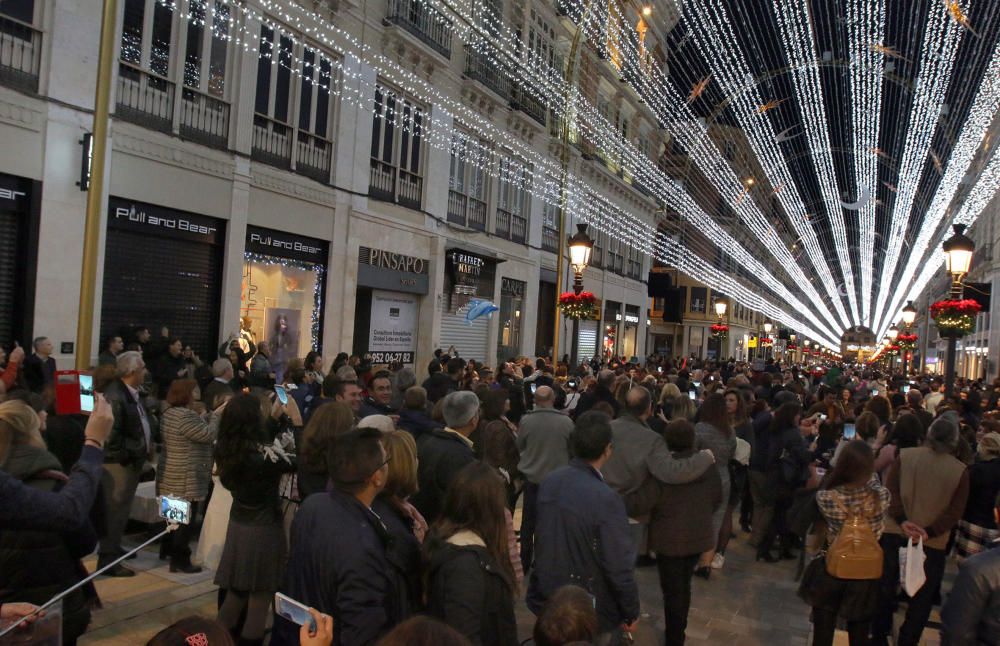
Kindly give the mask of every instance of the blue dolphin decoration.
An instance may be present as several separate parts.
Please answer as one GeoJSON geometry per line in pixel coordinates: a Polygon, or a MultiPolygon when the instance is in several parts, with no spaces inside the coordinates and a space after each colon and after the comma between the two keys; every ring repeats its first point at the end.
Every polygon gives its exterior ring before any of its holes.
{"type": "Polygon", "coordinates": [[[480,300],[476,299],[469,302],[467,311],[465,317],[465,321],[466,325],[472,325],[473,321],[484,316],[491,318],[493,312],[498,311],[498,307],[490,301],[480,300]]]}

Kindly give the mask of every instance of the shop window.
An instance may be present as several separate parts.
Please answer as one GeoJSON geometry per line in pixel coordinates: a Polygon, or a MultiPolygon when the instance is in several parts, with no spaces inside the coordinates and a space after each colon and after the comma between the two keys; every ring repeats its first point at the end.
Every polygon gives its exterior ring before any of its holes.
{"type": "Polygon", "coordinates": [[[230,7],[225,4],[214,3],[204,0],[190,0],[183,79],[185,87],[205,93],[218,98],[223,98],[225,90],[230,16],[230,7]]]}
{"type": "Polygon", "coordinates": [[[422,196],[422,149],[424,121],[424,108],[392,89],[377,84],[375,89],[374,114],[371,144],[371,165],[369,195],[373,198],[397,203],[410,208],[420,209],[422,196]]]}
{"type": "Polygon", "coordinates": [[[250,329],[256,341],[266,340],[270,347],[272,365],[279,379],[289,359],[303,357],[310,351],[320,349],[320,339],[325,265],[247,252],[243,266],[241,316],[250,319],[250,329]]]}
{"type": "Polygon", "coordinates": [[[707,288],[703,287],[692,287],[690,291],[691,296],[690,307],[690,311],[693,313],[705,313],[707,305],[707,288]]]}
{"type": "Polygon", "coordinates": [[[450,155],[448,221],[482,231],[486,230],[489,177],[488,173],[492,158],[490,143],[471,137],[463,132],[455,132],[452,137],[450,155]]]}

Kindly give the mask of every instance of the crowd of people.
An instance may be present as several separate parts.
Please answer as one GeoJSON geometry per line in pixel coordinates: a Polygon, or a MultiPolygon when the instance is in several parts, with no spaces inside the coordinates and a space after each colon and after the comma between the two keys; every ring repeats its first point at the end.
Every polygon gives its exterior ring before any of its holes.
{"type": "MultiPolygon", "coordinates": [[[[339,354],[329,363],[318,352],[272,364],[267,345],[233,334],[207,362],[164,328],[156,338],[143,328],[107,339],[94,373],[95,407],[90,417],[57,415],[52,406],[55,368],[49,339],[35,339],[30,357],[19,346],[0,358],[0,613],[5,619],[38,614],[37,606],[87,576],[80,560],[96,550],[103,577],[133,577],[122,541],[140,481],[154,480],[157,494],[190,501],[193,522],[180,525],[159,544],[171,572],[196,573],[210,566],[220,591],[216,618],[189,617],[154,637],[150,644],[184,643],[183,635],[204,634],[206,643],[282,644],[520,644],[515,608],[521,599],[536,617],[534,644],[607,643],[629,638],[641,615],[636,568],[655,566],[662,592],[666,645],[684,644],[693,578],[726,568],[726,549],[734,536],[747,541],[763,563],[801,559],[800,597],[809,605],[815,644],[831,644],[839,621],[846,627],[851,644],[888,644],[900,598],[900,548],[917,542],[925,557],[923,584],[909,595],[895,644],[917,644],[940,591],[950,553],[963,565],[941,612],[943,644],[998,643],[1000,570],[995,507],[1000,489],[1000,383],[960,382],[950,397],[937,377],[880,372],[870,367],[830,364],[810,366],[651,357],[643,364],[608,358],[570,366],[567,360],[512,358],[494,369],[440,349],[428,366],[374,365],[369,358],[339,354]],[[301,627],[272,604],[276,592],[310,608],[312,621],[301,627]]],[[[85,633],[99,595],[89,584],[63,600],[64,643],[85,633]]]]}

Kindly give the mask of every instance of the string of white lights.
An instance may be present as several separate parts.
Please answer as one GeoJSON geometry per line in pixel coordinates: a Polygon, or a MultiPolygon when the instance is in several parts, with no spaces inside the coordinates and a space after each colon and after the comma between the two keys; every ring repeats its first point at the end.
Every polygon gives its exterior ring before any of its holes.
{"type": "MultiPolygon", "coordinates": [[[[940,263],[933,260],[933,253],[940,250],[940,240],[950,234],[947,230],[941,235],[936,237],[941,223],[950,213],[950,207],[961,183],[973,172],[977,153],[987,138],[992,121],[1000,109],[1000,43],[994,49],[993,54],[982,80],[966,121],[954,147],[944,175],[931,204],[925,215],[920,231],[911,247],[907,263],[900,277],[898,285],[908,285],[919,268],[924,270],[928,264],[937,267],[940,263]],[[928,250],[932,256],[927,258],[928,250]]],[[[992,196],[991,187],[997,184],[984,172],[965,201],[955,221],[969,225],[981,211],[992,196]]],[[[899,318],[905,290],[897,289],[887,309],[888,315],[884,323],[885,329],[899,318]]]]}
{"type": "Polygon", "coordinates": [[[777,20],[787,59],[791,66],[790,75],[796,91],[802,120],[821,194],[826,207],[828,218],[854,324],[860,324],[859,311],[853,271],[840,200],[836,183],[836,173],[832,157],[822,83],[815,64],[812,29],[808,1],[774,3],[777,20]]]}
{"type": "Polygon", "coordinates": [[[947,6],[943,3],[931,3],[922,46],[920,70],[914,87],[912,105],[903,154],[899,168],[899,177],[884,261],[881,266],[881,277],[874,315],[875,329],[889,327],[883,320],[891,293],[899,287],[893,281],[920,181],[931,152],[931,144],[948,87],[952,70],[964,29],[950,17],[947,6]]]}
{"type": "Polygon", "coordinates": [[[868,199],[858,211],[859,250],[861,273],[861,312],[863,325],[871,326],[873,291],[873,261],[874,257],[876,197],[879,188],[877,158],[870,152],[878,147],[878,135],[880,128],[884,55],[873,45],[883,43],[885,36],[885,0],[861,0],[847,3],[848,19],[853,28],[848,30],[850,53],[851,120],[854,139],[855,186],[858,199],[867,191],[868,199]]]}
{"type": "Polygon", "coordinates": [[[807,213],[798,189],[777,142],[778,135],[762,107],[780,99],[775,97],[763,98],[743,53],[734,46],[738,41],[726,10],[717,2],[682,3],[678,0],[672,0],[690,34],[695,47],[711,68],[713,81],[717,81],[730,101],[729,105],[739,127],[744,133],[770,185],[781,189],[776,196],[803,247],[844,328],[849,327],[848,317],[838,290],[838,283],[830,271],[826,255],[820,247],[816,233],[810,220],[818,215],[807,213]]]}

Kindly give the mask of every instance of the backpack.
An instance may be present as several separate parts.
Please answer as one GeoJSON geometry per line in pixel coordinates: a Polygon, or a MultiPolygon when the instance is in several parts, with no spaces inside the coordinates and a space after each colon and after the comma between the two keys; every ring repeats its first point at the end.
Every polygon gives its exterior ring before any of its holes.
{"type": "MultiPolygon", "coordinates": [[[[836,578],[852,580],[872,580],[881,578],[883,565],[883,552],[875,535],[869,524],[863,517],[863,510],[868,505],[862,505],[861,509],[849,511],[841,530],[827,551],[826,558],[826,572],[836,578]]],[[[846,512],[843,503],[838,496],[837,504],[840,509],[846,512]]]]}

